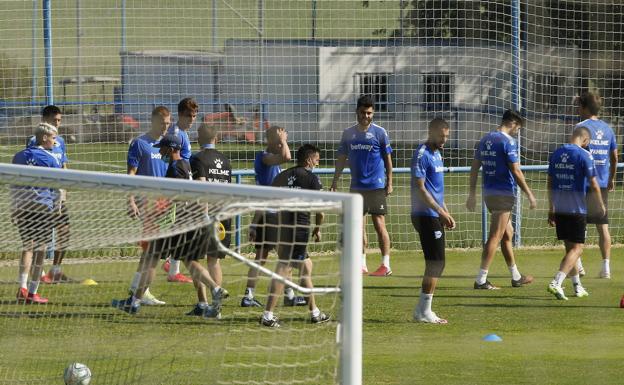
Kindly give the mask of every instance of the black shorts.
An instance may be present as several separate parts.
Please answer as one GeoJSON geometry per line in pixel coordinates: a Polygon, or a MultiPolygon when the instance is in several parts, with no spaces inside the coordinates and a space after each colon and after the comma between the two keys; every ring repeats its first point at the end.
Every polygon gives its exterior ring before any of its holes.
{"type": "MultiPolygon", "coordinates": [[[[214,237],[214,228],[208,228],[207,233],[207,240],[205,249],[203,254],[208,256],[217,258],[222,259],[227,255],[225,252],[219,250],[218,245],[218,241],[214,237]]],[[[231,226],[232,220],[226,220],[222,222],[225,231],[224,238],[220,241],[225,247],[230,248],[232,235],[231,230],[231,226]]],[[[202,256],[199,258],[203,258],[203,255],[202,256]]]]}
{"type": "Polygon", "coordinates": [[[575,243],[585,243],[586,231],[586,216],[582,214],[555,214],[556,231],[557,239],[575,243]]]}
{"type": "Polygon", "coordinates": [[[588,212],[587,217],[587,224],[608,224],[608,189],[604,188],[600,188],[602,199],[607,210],[604,216],[595,212],[597,205],[593,197],[593,193],[587,193],[586,199],[588,212]]]}
{"type": "Polygon", "coordinates": [[[302,225],[298,226],[280,226],[280,242],[278,255],[280,260],[297,261],[301,261],[308,258],[307,251],[307,247],[310,235],[309,226],[302,225]]]}
{"type": "Polygon", "coordinates": [[[255,226],[256,232],[255,245],[256,249],[262,248],[266,250],[271,250],[276,247],[278,239],[277,231],[278,223],[278,218],[277,213],[271,212],[264,212],[259,221],[255,226]]]}
{"type": "Polygon", "coordinates": [[[23,245],[29,248],[32,241],[35,247],[46,245],[52,240],[52,233],[57,224],[59,218],[58,211],[51,211],[48,206],[34,203],[27,208],[22,208],[15,210],[12,214],[12,221],[18,229],[23,245]]]}
{"type": "Polygon", "coordinates": [[[516,197],[512,196],[502,195],[491,195],[489,196],[485,196],[484,199],[487,208],[490,213],[495,212],[503,211],[507,212],[511,212],[515,204],[516,197]]]}
{"type": "Polygon", "coordinates": [[[170,257],[176,260],[196,260],[202,258],[205,253],[207,238],[207,228],[201,228],[168,237],[157,239],[149,242],[148,252],[156,257],[163,259],[170,257]]]}
{"type": "Polygon", "coordinates": [[[381,215],[385,215],[387,212],[386,191],[385,189],[367,190],[359,190],[351,189],[350,192],[355,193],[362,195],[363,199],[363,214],[381,215]]]}
{"type": "Polygon", "coordinates": [[[445,231],[440,221],[439,217],[425,216],[412,216],[411,218],[414,229],[418,232],[425,259],[432,261],[445,261],[445,231]]]}

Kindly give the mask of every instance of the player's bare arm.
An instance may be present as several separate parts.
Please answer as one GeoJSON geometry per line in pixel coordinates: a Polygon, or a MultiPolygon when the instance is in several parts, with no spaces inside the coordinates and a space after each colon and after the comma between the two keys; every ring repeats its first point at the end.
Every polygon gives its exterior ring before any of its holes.
{"type": "Polygon", "coordinates": [[[551,227],[555,226],[556,222],[555,221],[554,209],[552,193],[552,178],[549,174],[547,181],[548,203],[549,210],[548,213],[548,217],[547,219],[548,223],[551,227]]]}
{"type": "Polygon", "coordinates": [[[529,208],[534,210],[537,206],[536,198],[526,182],[523,172],[521,171],[519,163],[508,163],[509,168],[515,179],[518,185],[525,194],[526,194],[529,201],[529,208]]]}
{"type": "Polygon", "coordinates": [[[315,242],[320,242],[322,238],[321,236],[321,232],[320,227],[322,224],[324,217],[324,213],[320,212],[317,212],[315,218],[315,226],[312,233],[312,236],[315,242]]]}
{"type": "MultiPolygon", "coordinates": [[[[138,219],[140,215],[140,211],[136,203],[135,198],[133,195],[129,195],[128,200],[128,214],[131,218],[136,219],[138,219]]],[[[128,166],[127,173],[129,175],[136,175],[138,169],[135,167],[128,166]]]]}
{"type": "Polygon", "coordinates": [[[602,195],[600,191],[600,187],[597,181],[596,177],[591,177],[589,181],[590,189],[592,193],[592,195],[596,200],[595,202],[591,202],[599,209],[600,216],[602,216],[606,215],[606,208],[602,199],[602,195]]]}
{"type": "Polygon", "coordinates": [[[262,161],[264,164],[269,166],[278,165],[283,163],[288,162],[292,159],[290,149],[287,142],[287,131],[282,128],[280,128],[277,132],[280,142],[278,147],[280,152],[274,153],[268,153],[263,156],[262,161]]]}
{"type": "Polygon", "coordinates": [[[346,155],[340,154],[337,158],[335,164],[335,170],[334,175],[330,189],[330,191],[337,191],[337,184],[347,163],[347,159],[348,159],[346,155]]]}
{"type": "Polygon", "coordinates": [[[452,217],[448,212],[445,206],[440,206],[431,195],[427,190],[425,186],[425,179],[420,178],[416,180],[417,193],[420,199],[432,209],[438,213],[441,221],[444,227],[448,229],[452,229],[455,228],[455,221],[452,217]]]}
{"type": "Polygon", "coordinates": [[[393,178],[393,166],[391,156],[390,154],[386,154],[383,158],[385,166],[386,174],[386,187],[385,189],[386,195],[390,195],[393,191],[393,186],[392,182],[393,178]]]}
{"type": "Polygon", "coordinates": [[[473,159],[471,166],[469,182],[469,194],[466,203],[467,210],[474,211],[476,207],[476,187],[480,166],[481,168],[481,161],[477,159],[473,159]]]}
{"type": "Polygon", "coordinates": [[[616,149],[610,152],[610,161],[609,178],[607,186],[607,188],[609,192],[613,192],[615,189],[615,180],[618,158],[618,156],[617,149],[616,149]]]}

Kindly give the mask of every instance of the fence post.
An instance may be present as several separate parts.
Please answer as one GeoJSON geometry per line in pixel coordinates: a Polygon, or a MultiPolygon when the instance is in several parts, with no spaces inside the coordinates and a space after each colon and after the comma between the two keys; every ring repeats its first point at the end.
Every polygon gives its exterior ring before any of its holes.
{"type": "MultiPolygon", "coordinates": [[[[515,110],[520,111],[522,107],[520,91],[520,42],[521,38],[520,27],[520,17],[521,13],[520,0],[512,0],[512,96],[512,105],[515,110]]],[[[512,214],[512,221],[514,230],[513,243],[515,247],[521,247],[521,223],[522,201],[521,191],[517,191],[515,198],[515,208],[512,214]]],[[[519,131],[517,139],[518,157],[520,160],[521,154],[521,135],[519,131]]]]}
{"type": "Polygon", "coordinates": [[[43,0],[43,21],[44,43],[45,67],[45,74],[46,104],[49,105],[54,104],[53,83],[52,45],[52,37],[51,14],[51,0],[43,0]]]}

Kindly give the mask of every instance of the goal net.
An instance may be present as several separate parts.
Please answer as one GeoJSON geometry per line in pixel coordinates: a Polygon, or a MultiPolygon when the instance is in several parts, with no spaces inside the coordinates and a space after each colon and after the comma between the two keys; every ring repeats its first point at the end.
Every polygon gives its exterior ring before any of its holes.
{"type": "MultiPolygon", "coordinates": [[[[360,261],[361,241],[361,198],[345,194],[218,184],[0,164],[0,329],[4,331],[0,383],[23,384],[60,383],[65,366],[73,362],[85,363],[94,375],[91,384],[296,384],[361,383],[361,332],[362,306],[360,261]],[[301,283],[298,269],[293,269],[292,276],[274,274],[277,257],[273,250],[264,268],[254,262],[255,244],[248,236],[255,212],[275,212],[280,219],[290,213],[325,213],[319,242],[288,238],[294,224],[281,219],[271,223],[280,235],[276,239],[277,247],[307,246],[307,255],[313,263],[313,289],[301,283]],[[192,315],[198,299],[194,284],[168,282],[159,260],[168,256],[207,265],[203,254],[218,255],[217,250],[223,252],[221,287],[230,294],[220,302],[220,320],[205,313],[192,315]],[[310,306],[287,306],[280,295],[274,313],[280,318],[281,328],[270,328],[259,323],[263,307],[240,307],[250,268],[262,270],[256,285],[255,299],[265,305],[272,278],[285,283],[309,303],[313,297],[317,306],[331,321],[317,324],[311,322],[310,306]],[[156,306],[142,305],[133,315],[111,305],[113,300],[126,297],[143,251],[150,261],[158,261],[153,282],[149,283],[149,292],[167,304],[156,306]],[[56,232],[56,250],[65,252],[62,271],[70,281],[36,286],[38,255],[44,251],[51,234],[50,227],[68,225],[67,237],[56,232]],[[23,250],[34,250],[33,267],[29,271],[26,298],[16,280],[23,250]],[[140,204],[140,218],[128,216],[129,198],[140,204]],[[57,210],[62,195],[65,219],[57,210]],[[228,221],[240,223],[229,227],[228,221]],[[44,298],[49,303],[35,303],[44,298]]],[[[48,271],[52,262],[44,259],[43,268],[48,271]]],[[[206,302],[214,304],[209,287],[206,302]]]]}

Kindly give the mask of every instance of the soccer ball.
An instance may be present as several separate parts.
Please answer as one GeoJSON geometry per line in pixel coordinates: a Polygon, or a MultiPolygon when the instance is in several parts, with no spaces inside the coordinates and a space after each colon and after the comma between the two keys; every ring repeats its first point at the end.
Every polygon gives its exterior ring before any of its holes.
{"type": "Polygon", "coordinates": [[[64,381],[66,385],[89,385],[91,378],[91,372],[89,368],[85,365],[81,363],[72,363],[65,369],[64,374],[64,381]]]}

